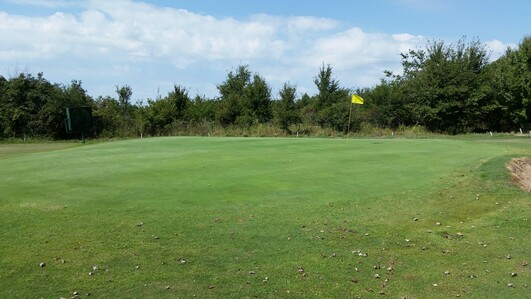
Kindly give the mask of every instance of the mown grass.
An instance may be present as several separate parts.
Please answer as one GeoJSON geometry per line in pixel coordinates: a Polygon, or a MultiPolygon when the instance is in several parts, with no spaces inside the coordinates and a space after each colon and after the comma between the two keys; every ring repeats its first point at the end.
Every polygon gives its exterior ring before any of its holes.
{"type": "Polygon", "coordinates": [[[459,295],[467,298],[504,297],[525,297],[530,276],[528,265],[530,196],[511,184],[505,165],[512,156],[531,155],[529,139],[484,140],[428,139],[350,139],[158,138],[78,146],[59,150],[0,157],[0,237],[0,297],[37,298],[69,297],[75,292],[100,298],[281,297],[335,298],[389,296],[445,298],[459,295]]]}

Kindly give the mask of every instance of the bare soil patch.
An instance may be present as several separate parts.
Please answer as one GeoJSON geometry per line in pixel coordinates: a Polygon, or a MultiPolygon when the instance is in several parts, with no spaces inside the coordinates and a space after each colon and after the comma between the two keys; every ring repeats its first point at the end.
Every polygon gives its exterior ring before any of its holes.
{"type": "Polygon", "coordinates": [[[531,157],[524,157],[522,158],[518,158],[512,159],[509,163],[507,167],[511,173],[513,181],[518,184],[521,188],[531,193],[531,157]]]}

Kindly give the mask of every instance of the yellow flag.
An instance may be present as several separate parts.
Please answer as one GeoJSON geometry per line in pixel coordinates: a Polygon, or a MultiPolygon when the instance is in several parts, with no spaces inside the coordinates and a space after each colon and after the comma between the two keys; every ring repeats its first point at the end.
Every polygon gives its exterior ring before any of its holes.
{"type": "Polygon", "coordinates": [[[355,104],[360,104],[360,105],[364,104],[364,99],[361,97],[357,95],[353,94],[352,97],[352,103],[355,104]]]}

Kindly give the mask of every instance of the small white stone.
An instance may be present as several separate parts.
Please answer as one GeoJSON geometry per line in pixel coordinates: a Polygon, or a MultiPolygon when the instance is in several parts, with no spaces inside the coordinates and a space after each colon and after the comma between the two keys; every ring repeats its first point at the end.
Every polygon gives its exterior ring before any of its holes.
{"type": "Polygon", "coordinates": [[[374,278],[379,279],[381,276],[379,274],[375,274],[374,277],[374,278]]]}
{"type": "Polygon", "coordinates": [[[41,267],[45,267],[47,265],[43,262],[42,262],[38,265],[41,267]]]}
{"type": "Polygon", "coordinates": [[[508,287],[512,288],[513,287],[515,286],[511,283],[508,283],[507,286],[508,287]]]}

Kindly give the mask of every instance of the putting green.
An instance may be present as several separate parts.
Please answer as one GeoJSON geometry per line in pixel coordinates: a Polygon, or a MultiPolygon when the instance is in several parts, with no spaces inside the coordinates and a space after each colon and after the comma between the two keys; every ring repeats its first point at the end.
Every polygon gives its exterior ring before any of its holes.
{"type": "Polygon", "coordinates": [[[159,138],[90,145],[58,151],[41,153],[3,160],[0,175],[0,184],[4,187],[1,198],[3,202],[7,201],[24,205],[87,205],[102,204],[119,208],[138,205],[161,208],[191,205],[209,206],[232,202],[251,202],[267,205],[285,204],[294,201],[320,201],[359,200],[405,190],[426,187],[439,178],[446,176],[457,168],[477,165],[501,151],[500,146],[455,140],[363,140],[288,139],[191,138],[159,138]]]}
{"type": "Polygon", "coordinates": [[[529,270],[521,263],[527,259],[530,241],[522,236],[529,232],[528,215],[529,194],[511,185],[504,165],[511,157],[531,155],[530,139],[316,139],[171,137],[80,145],[51,151],[0,154],[0,267],[0,297],[70,297],[77,291],[81,296],[158,298],[225,297],[368,297],[382,292],[392,296],[447,298],[458,294],[473,297],[521,297],[526,293],[522,286],[529,277],[529,270]],[[511,288],[505,285],[510,282],[520,287],[511,288]],[[519,273],[511,279],[510,272],[519,273]]]}

